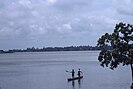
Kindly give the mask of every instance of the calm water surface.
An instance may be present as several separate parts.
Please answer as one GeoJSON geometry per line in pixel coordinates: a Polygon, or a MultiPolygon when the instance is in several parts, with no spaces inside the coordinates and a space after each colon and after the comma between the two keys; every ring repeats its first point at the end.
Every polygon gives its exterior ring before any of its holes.
{"type": "Polygon", "coordinates": [[[84,51],[72,52],[68,51],[70,52],[44,52],[20,53],[4,54],[0,54],[0,85],[1,89],[129,89],[131,84],[131,79],[130,68],[127,66],[120,66],[116,69],[115,70],[111,70],[108,68],[104,68],[100,66],[98,61],[97,58],[99,52],[95,51],[84,51]],[[77,71],[79,68],[83,71],[84,78],[79,81],[78,80],[70,82],[67,81],[67,78],[71,77],[71,74],[65,71],[70,71],[71,69],[75,69],[77,73],[77,71]]]}

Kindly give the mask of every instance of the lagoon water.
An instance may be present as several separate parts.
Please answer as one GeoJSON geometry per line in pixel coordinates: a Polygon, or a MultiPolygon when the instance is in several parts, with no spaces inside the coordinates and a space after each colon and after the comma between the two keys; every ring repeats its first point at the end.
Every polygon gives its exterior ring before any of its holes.
{"type": "MultiPolygon", "coordinates": [[[[119,66],[117,69],[113,70],[108,69],[110,68],[105,68],[101,67],[97,59],[99,51],[68,51],[66,52],[32,52],[3,54],[0,54],[0,85],[1,89],[130,89],[131,82],[131,78],[130,67],[128,66],[119,66]],[[71,71],[71,69],[75,69],[76,73],[79,68],[82,70],[84,78],[79,81],[77,80],[69,82],[68,83],[67,78],[71,77],[70,73],[65,71],[71,71]]],[[[77,76],[77,74],[74,75],[77,76]]]]}

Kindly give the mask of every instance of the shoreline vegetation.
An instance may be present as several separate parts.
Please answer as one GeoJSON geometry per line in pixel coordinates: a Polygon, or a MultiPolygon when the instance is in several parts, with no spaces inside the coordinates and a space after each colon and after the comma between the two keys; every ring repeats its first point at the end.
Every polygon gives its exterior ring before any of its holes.
{"type": "Polygon", "coordinates": [[[5,53],[9,53],[22,52],[45,52],[58,51],[89,51],[100,50],[100,47],[95,46],[91,46],[87,45],[89,46],[74,46],[60,47],[49,47],[37,48],[33,47],[24,49],[9,49],[8,51],[2,50],[0,50],[0,54],[5,53]]]}

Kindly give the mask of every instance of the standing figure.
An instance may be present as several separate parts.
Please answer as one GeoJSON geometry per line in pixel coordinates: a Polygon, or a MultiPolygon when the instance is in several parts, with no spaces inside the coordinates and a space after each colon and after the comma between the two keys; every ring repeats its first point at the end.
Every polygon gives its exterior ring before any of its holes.
{"type": "Polygon", "coordinates": [[[81,74],[82,72],[79,68],[78,73],[78,77],[81,77],[81,74]]]}
{"type": "Polygon", "coordinates": [[[75,72],[73,68],[71,72],[72,74],[72,78],[74,78],[74,77],[75,72]]]}

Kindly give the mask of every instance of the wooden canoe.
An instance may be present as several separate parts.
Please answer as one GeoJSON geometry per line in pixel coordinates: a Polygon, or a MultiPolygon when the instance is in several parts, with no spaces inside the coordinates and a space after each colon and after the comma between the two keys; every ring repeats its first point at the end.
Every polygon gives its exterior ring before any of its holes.
{"type": "Polygon", "coordinates": [[[69,81],[78,80],[83,78],[83,76],[79,76],[81,77],[76,77],[66,79],[69,81]]]}

